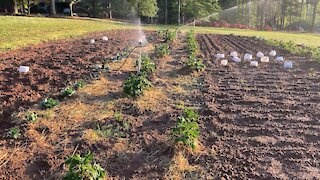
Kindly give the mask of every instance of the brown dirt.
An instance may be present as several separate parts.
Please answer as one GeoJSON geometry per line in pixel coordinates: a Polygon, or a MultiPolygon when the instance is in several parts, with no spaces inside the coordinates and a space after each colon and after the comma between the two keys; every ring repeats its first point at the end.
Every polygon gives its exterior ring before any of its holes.
{"type": "Polygon", "coordinates": [[[40,99],[57,93],[72,83],[78,80],[86,80],[99,75],[92,66],[114,56],[118,53],[123,52],[123,49],[132,45],[137,37],[135,31],[125,30],[121,31],[112,31],[101,33],[96,33],[70,41],[59,41],[37,45],[23,49],[9,52],[4,54],[0,54],[0,58],[1,62],[0,67],[0,101],[2,102],[0,105],[0,131],[10,126],[10,117],[13,111],[27,107],[39,101],[40,99]],[[29,66],[31,70],[29,73],[25,74],[18,73],[17,69],[20,65],[29,66]],[[109,39],[108,43],[101,40],[102,36],[107,36],[109,39]],[[94,45],[89,43],[91,38],[97,39],[94,45]]]}
{"type": "MultiPolygon", "coordinates": [[[[171,46],[171,55],[162,59],[154,59],[157,64],[157,71],[152,78],[154,87],[148,90],[145,95],[135,100],[126,98],[122,92],[122,83],[134,69],[134,61],[128,61],[121,71],[113,71],[97,74],[89,70],[84,70],[83,75],[93,74],[99,77],[77,93],[74,97],[64,100],[60,106],[53,109],[44,111],[34,107],[28,110],[20,111],[16,108],[22,105],[8,106],[15,110],[14,119],[21,119],[29,112],[38,112],[38,122],[18,125],[22,131],[22,136],[16,140],[8,138],[4,132],[0,135],[0,179],[61,179],[66,171],[64,161],[72,153],[84,153],[90,150],[95,155],[96,159],[108,172],[108,176],[117,179],[269,179],[319,179],[320,142],[319,137],[320,124],[319,87],[320,80],[319,65],[305,58],[292,56],[285,51],[272,47],[257,39],[234,36],[210,35],[198,35],[200,47],[207,67],[203,73],[190,73],[183,67],[187,57],[186,42],[179,40],[171,46]],[[174,147],[170,138],[171,129],[183,107],[194,107],[201,115],[200,127],[199,150],[192,154],[183,154],[174,147]],[[266,53],[273,49],[294,61],[295,69],[288,71],[283,69],[281,65],[273,61],[256,68],[249,67],[246,63],[232,63],[227,67],[222,67],[211,56],[216,53],[236,50],[243,54],[247,52],[255,53],[259,50],[266,53]],[[115,114],[119,111],[122,115],[122,120],[129,123],[130,129],[121,137],[103,137],[97,134],[97,126],[115,125],[115,114]]],[[[62,41],[31,47],[27,50],[19,50],[1,57],[11,57],[5,65],[12,68],[21,64],[8,63],[12,61],[16,63],[27,58],[27,51],[37,53],[33,58],[47,54],[42,60],[76,57],[77,61],[66,61],[69,65],[59,66],[60,72],[69,75],[62,75],[51,70],[51,74],[45,76],[54,80],[46,81],[51,90],[46,91],[29,88],[41,95],[29,102],[36,102],[39,98],[51,93],[56,94],[71,82],[84,77],[71,69],[89,66],[98,61],[94,57],[111,57],[128,44],[135,33],[131,31],[116,31],[89,35],[70,42],[62,41]],[[103,36],[111,37],[112,48],[98,41],[96,45],[86,44],[90,38],[103,36]],[[49,52],[60,48],[59,56],[49,52]],[[75,41],[81,47],[71,46],[75,41]],[[87,50],[89,46],[96,46],[87,50]]],[[[142,52],[152,55],[152,47],[145,47],[142,52]]],[[[111,67],[119,67],[119,64],[110,64],[111,67]]],[[[135,51],[132,58],[138,57],[135,51]]],[[[37,78],[45,75],[38,73],[37,78]]],[[[34,71],[29,76],[34,77],[34,71]]],[[[12,82],[12,88],[17,83],[12,82]]],[[[150,44],[156,44],[157,40],[150,44]]]]}
{"type": "MultiPolygon", "coordinates": [[[[228,178],[279,179],[320,179],[319,167],[320,153],[319,149],[320,145],[319,137],[320,123],[320,99],[319,95],[320,83],[319,63],[313,62],[300,57],[296,57],[276,48],[280,54],[294,61],[295,69],[288,71],[283,69],[282,65],[274,61],[256,68],[249,67],[246,63],[237,64],[233,63],[227,68],[221,67],[218,60],[207,61],[207,67],[204,80],[205,87],[202,91],[207,99],[205,101],[207,107],[204,118],[207,123],[206,127],[208,135],[205,142],[218,148],[218,154],[216,158],[203,157],[200,161],[216,163],[217,167],[210,170],[228,178]],[[313,70],[305,64],[313,64],[313,70]]],[[[228,35],[199,35],[199,39],[204,56],[209,57],[216,52],[228,53],[232,50],[236,50],[242,54],[249,52],[255,54],[259,51],[267,53],[274,48],[259,40],[228,35]],[[219,49],[213,47],[221,47],[219,49]]]]}

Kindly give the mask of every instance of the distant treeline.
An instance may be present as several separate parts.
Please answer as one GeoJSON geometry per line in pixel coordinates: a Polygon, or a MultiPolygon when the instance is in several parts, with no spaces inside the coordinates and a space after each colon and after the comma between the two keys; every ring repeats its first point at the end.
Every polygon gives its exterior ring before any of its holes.
{"type": "Polygon", "coordinates": [[[208,25],[226,24],[226,26],[243,27],[247,27],[251,29],[258,29],[260,28],[278,30],[303,30],[314,31],[319,28],[320,21],[319,14],[320,10],[319,5],[320,0],[68,0],[50,0],[38,2],[40,0],[0,0],[8,3],[13,2],[15,8],[14,12],[30,13],[31,6],[40,13],[46,12],[55,15],[57,12],[72,15],[74,11],[78,16],[84,16],[104,18],[109,18],[126,19],[134,17],[140,17],[144,22],[149,23],[174,24],[184,24],[192,22],[196,20],[198,25],[202,23],[208,25]],[[60,4],[56,9],[57,3],[66,3],[69,10],[63,10],[60,8],[66,6],[60,4]],[[47,7],[44,7],[44,2],[47,2],[47,7]]]}

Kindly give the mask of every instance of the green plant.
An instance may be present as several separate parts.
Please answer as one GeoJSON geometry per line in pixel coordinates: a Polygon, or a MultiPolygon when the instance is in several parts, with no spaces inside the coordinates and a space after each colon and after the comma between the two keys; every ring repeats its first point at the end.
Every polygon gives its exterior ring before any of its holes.
{"type": "Polygon", "coordinates": [[[62,92],[62,96],[65,97],[71,96],[76,92],[73,88],[69,87],[67,88],[62,92]]]}
{"type": "Polygon", "coordinates": [[[38,117],[36,113],[34,112],[31,113],[27,115],[26,116],[26,121],[29,122],[36,122],[38,117]]]}
{"type": "Polygon", "coordinates": [[[186,63],[187,66],[193,70],[200,72],[200,71],[204,70],[205,67],[203,63],[203,60],[199,58],[189,58],[187,62],[186,63]]]}
{"type": "Polygon", "coordinates": [[[191,109],[185,109],[181,116],[179,116],[177,122],[176,126],[172,129],[172,135],[175,143],[183,142],[183,145],[188,146],[195,150],[196,146],[195,141],[199,136],[200,134],[199,127],[198,123],[199,115],[191,109]]]}
{"type": "Polygon", "coordinates": [[[124,92],[127,96],[132,97],[137,97],[143,94],[143,91],[148,88],[152,86],[150,81],[147,78],[145,73],[142,72],[138,74],[131,74],[129,78],[124,82],[124,92]]]}
{"type": "Polygon", "coordinates": [[[97,180],[101,180],[105,178],[106,174],[105,170],[98,164],[96,163],[92,163],[93,159],[93,155],[89,152],[83,158],[79,155],[74,155],[68,158],[65,163],[69,165],[69,169],[64,178],[62,179],[67,180],[80,180],[84,179],[97,180]]]}
{"type": "Polygon", "coordinates": [[[15,139],[17,139],[20,135],[21,137],[20,129],[13,127],[13,129],[12,127],[8,133],[9,136],[15,139]]]}
{"type": "MultiPolygon", "coordinates": [[[[142,56],[141,59],[141,71],[146,73],[148,74],[152,73],[156,70],[156,66],[154,62],[153,63],[150,57],[146,55],[147,56],[142,56]]],[[[136,68],[138,65],[138,60],[136,63],[136,68]]]]}
{"type": "Polygon", "coordinates": [[[121,111],[117,111],[114,113],[114,117],[117,121],[121,121],[122,119],[122,112],[121,111]]]}
{"type": "Polygon", "coordinates": [[[76,82],[74,86],[75,89],[79,89],[84,87],[85,86],[85,82],[81,81],[77,82],[76,82]]]}
{"type": "Polygon", "coordinates": [[[310,57],[320,62],[320,49],[318,48],[311,47],[307,46],[295,45],[294,42],[291,41],[287,42],[275,40],[265,40],[268,44],[281,48],[288,51],[293,54],[300,56],[303,56],[310,57]]]}
{"type": "Polygon", "coordinates": [[[159,44],[161,45],[157,45],[155,48],[155,52],[156,56],[161,57],[163,57],[169,55],[169,45],[167,44],[159,44]]]}
{"type": "Polygon", "coordinates": [[[47,98],[49,99],[44,99],[40,104],[42,108],[47,109],[53,108],[54,107],[58,105],[59,105],[59,101],[55,100],[51,98],[47,98]]]}
{"type": "Polygon", "coordinates": [[[165,40],[165,42],[169,43],[174,41],[176,37],[177,31],[178,30],[174,30],[165,29],[157,31],[157,35],[165,40]]]}

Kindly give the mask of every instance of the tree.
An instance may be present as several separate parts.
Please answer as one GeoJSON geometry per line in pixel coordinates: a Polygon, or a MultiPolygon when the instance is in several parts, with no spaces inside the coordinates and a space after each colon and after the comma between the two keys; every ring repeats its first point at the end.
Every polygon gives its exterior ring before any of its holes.
{"type": "Polygon", "coordinates": [[[81,1],[82,0],[71,0],[69,4],[70,12],[70,16],[71,16],[75,15],[73,13],[73,6],[81,1]]]}
{"type": "Polygon", "coordinates": [[[312,27],[311,31],[314,32],[315,30],[315,25],[317,12],[317,8],[319,3],[319,0],[313,0],[314,10],[313,8],[312,22],[312,27]]]}
{"type": "Polygon", "coordinates": [[[55,4],[55,0],[51,0],[50,13],[51,16],[56,16],[56,11],[55,4]]]}

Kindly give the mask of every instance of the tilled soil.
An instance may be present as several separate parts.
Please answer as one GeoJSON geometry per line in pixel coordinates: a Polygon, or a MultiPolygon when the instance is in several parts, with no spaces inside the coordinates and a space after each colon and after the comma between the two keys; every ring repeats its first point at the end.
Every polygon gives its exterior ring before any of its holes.
{"type": "Polygon", "coordinates": [[[10,116],[12,112],[29,106],[39,101],[40,99],[59,92],[66,87],[72,82],[79,80],[83,80],[97,76],[94,65],[102,62],[124,51],[124,48],[128,47],[138,41],[137,32],[133,30],[124,30],[120,31],[112,31],[101,33],[96,33],[83,37],[68,41],[57,41],[50,43],[46,43],[19,50],[9,52],[4,54],[0,54],[0,58],[1,62],[0,67],[0,129],[7,128],[10,124],[10,116]],[[17,71],[18,66],[30,66],[30,73],[22,74],[17,71]],[[101,41],[103,36],[107,36],[110,40],[106,42],[101,41]],[[97,41],[93,44],[89,44],[92,38],[97,41]]]}
{"type": "Polygon", "coordinates": [[[203,91],[208,109],[205,118],[208,122],[207,126],[210,132],[216,132],[207,138],[217,140],[211,143],[219,150],[217,158],[211,163],[222,164],[216,168],[220,174],[226,178],[281,179],[320,179],[320,133],[320,73],[316,70],[320,64],[293,56],[286,52],[278,49],[278,53],[288,59],[293,60],[295,69],[291,70],[284,70],[283,65],[272,60],[269,64],[260,64],[258,68],[249,67],[247,63],[237,64],[233,63],[228,67],[222,67],[219,61],[211,58],[216,52],[229,54],[233,49],[243,54],[248,52],[255,54],[259,51],[267,54],[274,48],[258,40],[229,35],[199,35],[198,37],[203,55],[209,59],[204,77],[205,87],[203,91]],[[308,62],[314,66],[305,66],[308,62]]]}
{"type": "MultiPolygon", "coordinates": [[[[66,172],[65,159],[72,154],[82,154],[89,151],[93,153],[97,162],[106,169],[108,176],[117,179],[171,179],[178,177],[188,179],[319,179],[320,142],[320,105],[319,90],[320,83],[319,64],[305,58],[294,56],[287,52],[273,47],[258,39],[228,35],[199,35],[198,40],[201,50],[201,54],[205,60],[206,70],[201,73],[191,73],[184,68],[187,57],[185,37],[179,38],[170,48],[170,57],[158,58],[152,54],[152,47],[147,52],[157,64],[157,71],[152,78],[153,88],[141,98],[133,99],[126,98],[122,92],[122,83],[135,68],[128,62],[125,70],[100,73],[101,80],[88,84],[84,90],[77,92],[76,96],[65,100],[63,104],[49,111],[54,117],[39,116],[37,122],[21,125],[22,135],[17,140],[11,139],[3,133],[0,136],[0,179],[61,179],[66,172]],[[178,116],[184,107],[193,108],[201,114],[199,143],[201,151],[194,154],[184,154],[192,169],[179,170],[175,165],[175,151],[170,134],[178,116]],[[242,55],[248,52],[255,54],[260,51],[266,54],[273,49],[277,50],[278,54],[294,61],[294,70],[284,70],[281,63],[277,63],[272,58],[270,63],[260,64],[258,68],[251,67],[246,63],[230,63],[228,67],[221,66],[219,61],[212,58],[216,52],[229,54],[233,49],[242,55]],[[112,125],[115,121],[113,112],[121,112],[123,121],[129,123],[129,129],[120,137],[99,137],[91,131],[97,130],[97,125],[112,125]]],[[[1,96],[8,103],[1,105],[11,114],[19,107],[28,106],[42,97],[57,93],[71,82],[86,76],[97,77],[97,73],[88,67],[114,55],[136,39],[134,31],[123,30],[103,33],[97,33],[71,41],[62,41],[44,44],[0,55],[4,59],[8,59],[0,67],[3,73],[7,70],[11,70],[12,74],[7,74],[6,78],[13,77],[12,81],[4,80],[1,85],[1,96]],[[20,63],[42,70],[23,75],[19,75],[15,72],[20,63]],[[110,38],[108,44],[97,39],[94,45],[88,43],[91,38],[101,39],[102,35],[106,35],[110,38]],[[18,84],[22,84],[27,88],[14,91],[18,84]],[[29,97],[29,101],[22,101],[20,97],[29,97]],[[38,96],[27,95],[30,91],[38,96]],[[32,64],[38,56],[41,59],[32,64]],[[2,86],[12,88],[6,90],[2,86]],[[47,77],[46,81],[40,80],[47,77]]],[[[46,114],[35,108],[30,110],[46,114]]],[[[160,42],[155,40],[150,45],[160,42]]]]}

